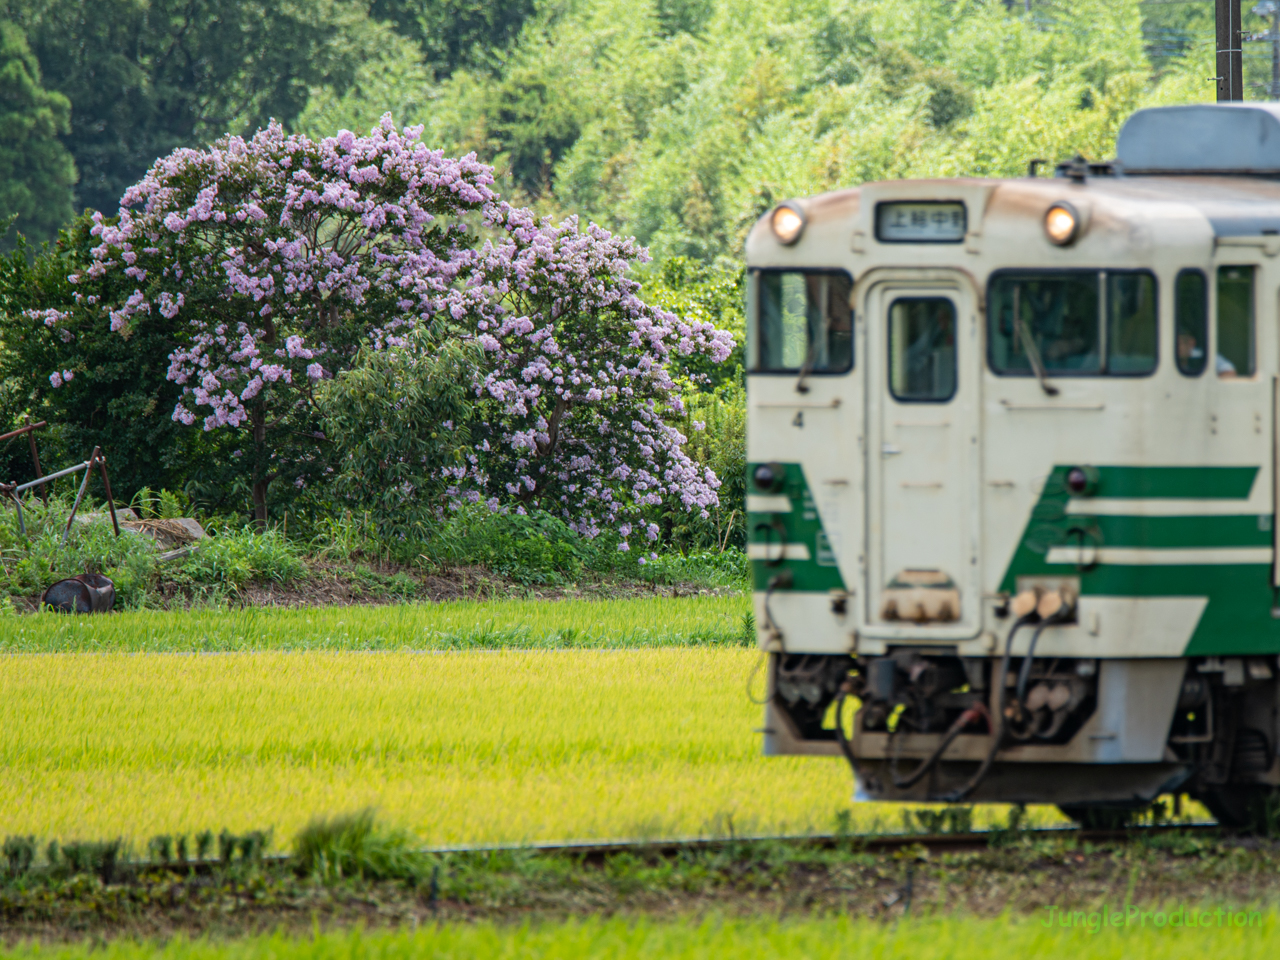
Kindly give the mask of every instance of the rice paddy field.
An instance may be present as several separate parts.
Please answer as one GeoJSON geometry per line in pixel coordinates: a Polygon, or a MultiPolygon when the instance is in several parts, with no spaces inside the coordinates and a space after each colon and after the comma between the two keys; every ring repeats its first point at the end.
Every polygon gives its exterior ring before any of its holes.
{"type": "MultiPolygon", "coordinates": [[[[760,655],[742,644],[743,598],[710,597],[599,602],[458,603],[435,606],[294,611],[139,613],[72,619],[44,615],[0,621],[0,767],[0,834],[69,839],[122,837],[137,845],[160,833],[268,829],[283,843],[313,817],[370,807],[432,846],[574,839],[829,832],[845,810],[854,829],[898,828],[901,811],[850,802],[851,777],[838,759],[761,757],[758,708],[746,688],[760,655]]],[[[1003,820],[1002,809],[980,810],[975,821],[1003,820]]]]}
{"type": "Polygon", "coordinates": [[[269,935],[228,943],[176,939],[164,945],[123,942],[69,947],[21,947],[0,953],[0,957],[29,960],[264,960],[392,960],[426,956],[465,960],[469,958],[536,958],[551,960],[587,957],[623,960],[654,957],[675,960],[709,957],[796,960],[909,957],[925,960],[965,960],[994,957],[1068,957],[1086,955],[1097,960],[1203,960],[1207,957],[1230,956],[1236,960],[1271,957],[1280,945],[1280,928],[1275,911],[1254,913],[1254,925],[1184,928],[1148,924],[1090,930],[1088,925],[1065,928],[1045,925],[1043,917],[1006,917],[984,920],[945,917],[907,920],[894,924],[835,918],[776,920],[719,919],[648,921],[617,919],[511,926],[485,924],[443,925],[402,932],[323,934],[303,939],[269,935]]]}
{"type": "Polygon", "coordinates": [[[675,597],[644,597],[616,600],[505,600],[297,609],[247,608],[229,611],[223,608],[168,611],[146,610],[124,612],[105,617],[67,617],[53,612],[0,620],[0,653],[102,651],[155,652],[206,652],[283,650],[449,650],[521,648],[596,648],[754,644],[754,627],[746,627],[751,603],[745,596],[713,596],[675,597]]]}

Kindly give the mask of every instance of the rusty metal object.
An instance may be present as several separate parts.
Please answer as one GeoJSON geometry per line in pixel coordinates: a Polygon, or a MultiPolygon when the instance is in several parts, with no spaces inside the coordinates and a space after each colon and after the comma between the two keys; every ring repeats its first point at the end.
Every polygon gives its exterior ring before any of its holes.
{"type": "MultiPolygon", "coordinates": [[[[34,431],[47,426],[47,421],[40,421],[33,424],[28,424],[18,429],[0,436],[0,442],[25,434],[28,438],[33,463],[36,477],[40,479],[43,475],[35,440],[34,431]]],[[[47,489],[42,488],[41,497],[47,504],[48,496],[47,489]]]]}
{"type": "Polygon", "coordinates": [[[41,605],[63,612],[76,613],[89,613],[110,612],[114,604],[115,590],[113,582],[103,575],[86,573],[77,577],[61,580],[50,586],[42,596],[41,605]]]}
{"type": "Polygon", "coordinates": [[[98,458],[98,463],[106,494],[109,510],[111,517],[115,534],[118,538],[120,535],[120,528],[115,509],[113,496],[106,468],[106,458],[105,454],[100,454],[98,458]]]}
{"type": "Polygon", "coordinates": [[[29,433],[37,429],[43,428],[47,425],[47,421],[40,421],[33,424],[29,424],[0,436],[0,441],[6,440],[29,433]]]}
{"type": "Polygon", "coordinates": [[[80,487],[61,539],[62,544],[66,542],[72,523],[86,491],[94,467],[100,468],[106,490],[109,508],[116,537],[120,535],[120,529],[106,469],[106,459],[99,447],[95,447],[89,459],[82,463],[20,485],[0,484],[0,496],[6,496],[13,500],[17,510],[20,531],[23,537],[27,536],[19,494],[34,487],[42,487],[60,478],[83,470],[85,475],[80,487]]]}

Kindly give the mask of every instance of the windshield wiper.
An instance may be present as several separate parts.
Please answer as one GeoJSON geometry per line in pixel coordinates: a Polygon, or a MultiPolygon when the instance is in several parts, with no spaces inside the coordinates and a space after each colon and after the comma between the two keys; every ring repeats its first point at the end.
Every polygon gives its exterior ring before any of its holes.
{"type": "Polygon", "coordinates": [[[799,376],[795,386],[796,393],[807,394],[810,389],[804,381],[811,372],[816,358],[817,346],[815,341],[810,346],[807,356],[799,372],[799,376]]]}
{"type": "Polygon", "coordinates": [[[1013,305],[1015,334],[1022,343],[1034,373],[1043,392],[1049,396],[1056,396],[1060,393],[1057,387],[1049,383],[1040,353],[1028,327],[1021,319],[1020,310],[1020,287],[1015,286],[1013,293],[1013,305]]]}

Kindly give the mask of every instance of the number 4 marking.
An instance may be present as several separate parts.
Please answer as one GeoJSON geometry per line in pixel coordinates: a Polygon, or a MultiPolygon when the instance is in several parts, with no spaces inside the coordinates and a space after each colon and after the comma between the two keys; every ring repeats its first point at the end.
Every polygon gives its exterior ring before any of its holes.
{"type": "Polygon", "coordinates": [[[804,418],[803,411],[798,411],[792,422],[793,427],[804,428],[804,418]]]}

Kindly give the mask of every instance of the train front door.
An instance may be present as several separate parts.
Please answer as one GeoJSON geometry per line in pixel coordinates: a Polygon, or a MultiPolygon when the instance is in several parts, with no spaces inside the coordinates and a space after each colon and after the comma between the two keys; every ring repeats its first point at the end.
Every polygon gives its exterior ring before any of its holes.
{"type": "Polygon", "coordinates": [[[924,274],[901,272],[902,280],[888,277],[869,286],[865,296],[868,492],[865,634],[872,637],[929,636],[950,639],[976,636],[981,624],[979,442],[981,353],[976,293],[965,275],[935,269],[924,274]]]}

